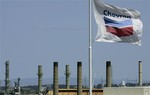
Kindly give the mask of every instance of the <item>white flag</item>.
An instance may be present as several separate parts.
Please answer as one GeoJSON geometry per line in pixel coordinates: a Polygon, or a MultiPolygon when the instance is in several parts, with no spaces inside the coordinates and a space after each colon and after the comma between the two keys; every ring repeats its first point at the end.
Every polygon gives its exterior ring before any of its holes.
{"type": "Polygon", "coordinates": [[[96,22],[98,26],[98,30],[96,38],[96,41],[101,42],[117,42],[130,43],[134,44],[141,45],[141,39],[143,31],[143,29],[142,31],[143,25],[140,19],[140,13],[138,11],[130,9],[124,8],[122,8],[115,6],[107,4],[104,3],[99,0],[94,0],[94,14],[96,22]]]}

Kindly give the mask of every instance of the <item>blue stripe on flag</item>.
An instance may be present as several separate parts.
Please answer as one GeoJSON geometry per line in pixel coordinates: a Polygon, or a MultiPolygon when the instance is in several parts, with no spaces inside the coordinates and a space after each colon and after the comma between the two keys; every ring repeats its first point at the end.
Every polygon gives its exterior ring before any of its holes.
{"type": "Polygon", "coordinates": [[[132,25],[132,20],[131,19],[127,19],[123,21],[117,21],[109,18],[105,16],[104,17],[105,24],[109,25],[107,26],[119,27],[117,28],[125,27],[131,25],[132,25]]]}

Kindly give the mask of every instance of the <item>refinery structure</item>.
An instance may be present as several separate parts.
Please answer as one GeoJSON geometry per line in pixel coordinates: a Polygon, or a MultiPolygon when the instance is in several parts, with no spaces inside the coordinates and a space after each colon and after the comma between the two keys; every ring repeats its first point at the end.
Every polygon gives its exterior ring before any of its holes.
{"type": "MultiPolygon", "coordinates": [[[[5,64],[5,85],[4,87],[0,87],[0,95],[89,95],[89,89],[88,87],[84,87],[82,83],[83,83],[82,74],[82,62],[77,62],[77,82],[76,86],[71,86],[70,81],[70,74],[71,74],[69,65],[66,65],[66,69],[64,75],[65,73],[66,79],[65,83],[62,88],[59,84],[59,78],[58,71],[59,73],[58,66],[59,66],[58,62],[53,62],[53,83],[51,87],[45,87],[44,89],[42,82],[42,77],[43,73],[42,69],[42,65],[38,65],[37,71],[38,81],[37,80],[38,85],[36,91],[36,93],[26,93],[24,92],[28,90],[23,89],[20,84],[21,78],[17,78],[17,81],[13,83],[16,85],[14,87],[10,87],[9,68],[9,61],[6,61],[5,64]]],[[[139,61],[138,64],[138,81],[137,85],[131,87],[126,84],[125,81],[122,81],[119,85],[114,87],[113,83],[112,82],[112,68],[111,61],[106,61],[106,83],[100,87],[93,87],[92,92],[93,95],[150,95],[150,82],[147,86],[143,85],[142,80],[142,61],[139,61]]]]}

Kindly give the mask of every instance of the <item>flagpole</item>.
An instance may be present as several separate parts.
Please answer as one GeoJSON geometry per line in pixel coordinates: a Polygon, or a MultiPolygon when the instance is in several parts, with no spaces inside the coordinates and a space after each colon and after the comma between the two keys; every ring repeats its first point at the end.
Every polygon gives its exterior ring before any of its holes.
{"type": "Polygon", "coordinates": [[[89,0],[89,95],[92,95],[92,85],[93,87],[92,82],[92,34],[91,21],[91,8],[92,4],[91,6],[91,0],[89,0]]]}

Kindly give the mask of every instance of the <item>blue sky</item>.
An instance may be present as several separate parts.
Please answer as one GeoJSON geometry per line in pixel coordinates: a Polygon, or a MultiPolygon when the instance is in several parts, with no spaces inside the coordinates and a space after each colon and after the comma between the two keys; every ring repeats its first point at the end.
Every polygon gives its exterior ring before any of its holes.
{"type": "MultiPolygon", "coordinates": [[[[71,73],[71,77],[76,77],[77,67],[77,61],[82,61],[83,65],[83,78],[84,76],[88,77],[88,33],[88,29],[89,17],[88,19],[89,11],[88,0],[0,0],[0,35],[0,80],[5,79],[4,75],[5,71],[5,66],[4,64],[6,60],[10,61],[10,79],[21,77],[22,78],[33,78],[37,77],[37,69],[38,65],[42,65],[43,68],[44,78],[48,78],[53,76],[53,62],[58,60],[59,64],[59,77],[64,77],[65,67],[66,64],[70,64],[71,73]]],[[[150,0],[105,0],[104,2],[122,7],[128,8],[135,9],[141,12],[141,19],[144,25],[143,31],[144,30],[142,41],[143,43],[141,47],[135,45],[119,43],[101,43],[93,42],[93,75],[96,74],[96,78],[101,78],[105,79],[105,73],[106,61],[108,60],[112,61],[113,73],[113,79],[122,80],[129,79],[134,80],[138,79],[138,61],[143,61],[143,80],[150,80],[150,40],[149,36],[150,14],[149,10],[150,8],[150,0]]],[[[92,15],[92,36],[94,41],[97,30],[97,26],[93,14],[92,15]]]]}

